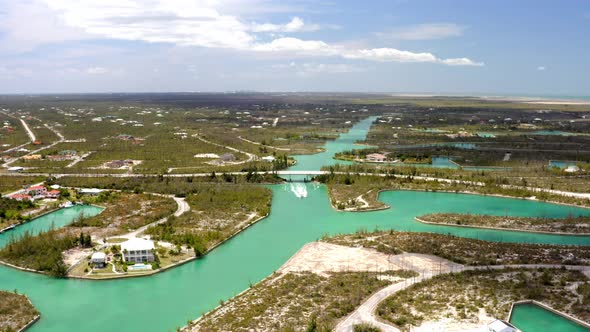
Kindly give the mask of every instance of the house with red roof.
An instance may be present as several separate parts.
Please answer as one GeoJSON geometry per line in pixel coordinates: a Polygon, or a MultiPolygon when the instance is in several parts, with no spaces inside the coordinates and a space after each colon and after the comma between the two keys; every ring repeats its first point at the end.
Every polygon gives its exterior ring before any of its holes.
{"type": "Polygon", "coordinates": [[[26,200],[33,201],[33,199],[30,195],[24,194],[14,194],[10,196],[10,198],[18,201],[22,201],[26,200]]]}

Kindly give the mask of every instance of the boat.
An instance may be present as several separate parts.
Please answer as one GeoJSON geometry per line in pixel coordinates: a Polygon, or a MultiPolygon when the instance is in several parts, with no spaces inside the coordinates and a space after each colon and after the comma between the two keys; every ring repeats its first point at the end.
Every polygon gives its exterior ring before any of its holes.
{"type": "Polygon", "coordinates": [[[69,208],[73,206],[72,202],[71,201],[67,201],[61,204],[60,205],[61,208],[69,208]]]}

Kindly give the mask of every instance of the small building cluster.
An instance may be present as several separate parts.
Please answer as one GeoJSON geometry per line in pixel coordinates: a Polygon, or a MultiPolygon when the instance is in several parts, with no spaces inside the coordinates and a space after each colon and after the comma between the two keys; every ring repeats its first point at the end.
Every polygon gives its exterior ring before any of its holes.
{"type": "Polygon", "coordinates": [[[387,158],[386,155],[379,153],[371,153],[366,156],[366,161],[371,162],[385,162],[387,158]]]}
{"type": "Polygon", "coordinates": [[[16,193],[10,196],[10,198],[20,201],[27,200],[32,201],[40,199],[55,199],[59,198],[60,194],[60,190],[58,190],[59,187],[52,188],[49,191],[46,186],[42,185],[34,185],[36,186],[31,186],[16,193]]]}
{"type": "Polygon", "coordinates": [[[109,168],[119,169],[122,168],[127,168],[131,167],[135,165],[135,162],[132,160],[129,159],[125,160],[114,160],[106,163],[105,166],[109,168]]]}

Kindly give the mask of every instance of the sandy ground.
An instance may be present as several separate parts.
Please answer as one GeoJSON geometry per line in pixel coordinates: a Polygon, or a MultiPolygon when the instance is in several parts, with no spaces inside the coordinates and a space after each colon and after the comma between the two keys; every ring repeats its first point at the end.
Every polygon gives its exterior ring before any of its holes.
{"type": "Polygon", "coordinates": [[[389,262],[389,256],[372,249],[347,247],[338,245],[320,242],[313,242],[305,245],[280,268],[278,272],[286,273],[289,272],[310,271],[324,276],[328,272],[361,271],[374,271],[397,270],[402,267],[389,262]]]}
{"type": "Polygon", "coordinates": [[[406,269],[415,271],[421,273],[429,272],[436,273],[444,273],[461,270],[462,265],[454,263],[436,256],[420,254],[407,253],[399,255],[387,255],[379,252],[373,249],[363,248],[355,248],[320,242],[313,242],[305,245],[280,268],[278,272],[286,273],[291,272],[308,271],[323,275],[327,272],[358,271],[380,271],[406,269]]]}
{"type": "Polygon", "coordinates": [[[81,248],[74,248],[63,252],[64,261],[67,266],[72,266],[78,262],[82,259],[89,256],[93,253],[93,249],[91,248],[79,249],[81,248]]]}

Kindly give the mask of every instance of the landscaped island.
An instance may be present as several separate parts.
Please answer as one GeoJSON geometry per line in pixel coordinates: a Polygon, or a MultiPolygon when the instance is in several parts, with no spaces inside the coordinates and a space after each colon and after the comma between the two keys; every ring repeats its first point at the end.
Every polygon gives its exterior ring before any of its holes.
{"type": "Polygon", "coordinates": [[[37,320],[40,314],[25,295],[18,294],[15,290],[15,292],[1,291],[0,289],[0,331],[5,332],[18,331],[37,320]]]}
{"type": "Polygon", "coordinates": [[[555,232],[577,234],[586,233],[590,233],[590,217],[544,218],[496,216],[468,214],[446,213],[437,213],[416,217],[417,220],[430,223],[474,227],[516,229],[525,231],[540,232],[555,232]]]}

